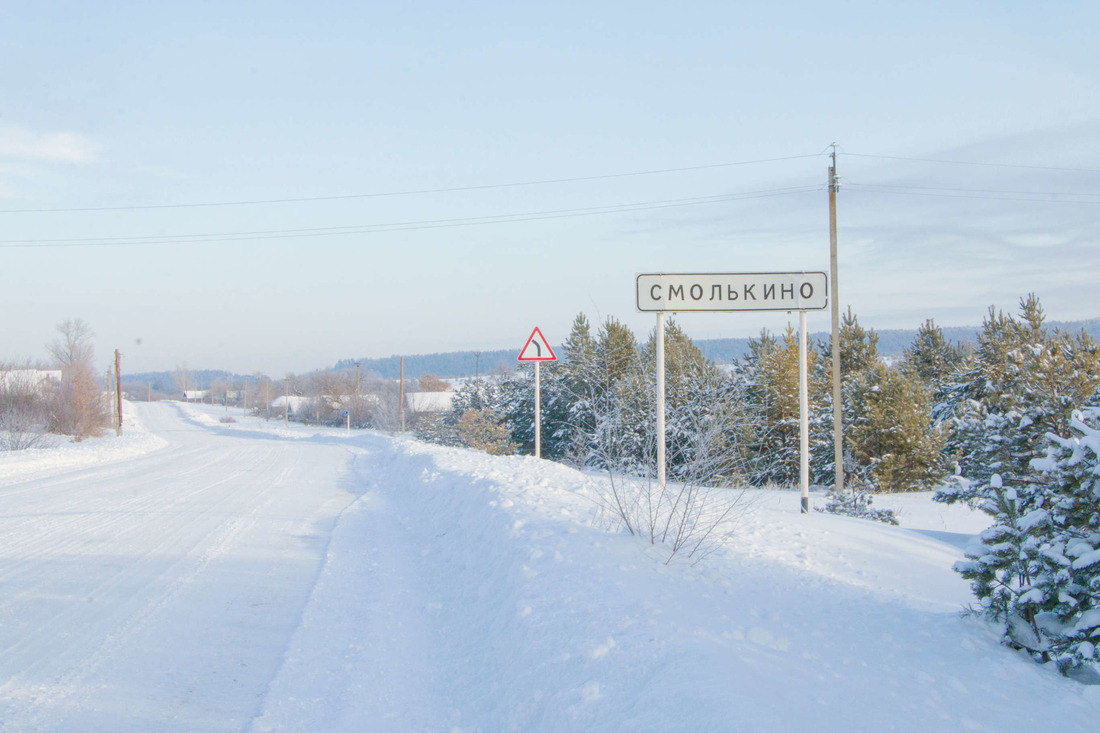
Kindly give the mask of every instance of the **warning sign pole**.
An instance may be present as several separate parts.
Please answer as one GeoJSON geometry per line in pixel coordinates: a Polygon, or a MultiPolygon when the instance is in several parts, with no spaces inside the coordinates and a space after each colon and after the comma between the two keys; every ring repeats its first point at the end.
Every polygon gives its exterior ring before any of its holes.
{"type": "Polygon", "coordinates": [[[535,433],[534,440],[535,458],[541,458],[541,395],[540,362],[545,361],[556,361],[556,356],[540,330],[536,327],[525,344],[518,357],[518,361],[534,361],[535,388],[534,423],[535,433]]]}
{"type": "Polygon", "coordinates": [[[541,400],[540,377],[540,362],[536,361],[534,365],[535,379],[535,458],[541,458],[541,400]]]}

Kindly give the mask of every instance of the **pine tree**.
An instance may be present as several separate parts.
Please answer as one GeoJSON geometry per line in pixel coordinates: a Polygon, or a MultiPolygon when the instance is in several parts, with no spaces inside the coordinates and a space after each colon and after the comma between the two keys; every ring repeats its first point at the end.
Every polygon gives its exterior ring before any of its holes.
{"type": "Polygon", "coordinates": [[[980,334],[978,353],[956,408],[956,429],[950,445],[959,464],[960,478],[936,493],[937,502],[968,501],[992,515],[994,523],[967,552],[968,559],[955,567],[969,581],[985,616],[1003,625],[1005,643],[1029,650],[1042,660],[1054,658],[1067,665],[1078,663],[1093,653],[1100,611],[1092,612],[1100,585],[1091,568],[1100,555],[1090,555],[1100,543],[1096,522],[1098,498],[1095,473],[1089,474],[1087,449],[1097,426],[1073,415],[1075,406],[1095,401],[1100,379],[1100,351],[1090,337],[1047,332],[1039,300],[1032,295],[1020,301],[1020,320],[991,309],[980,334]],[[1081,438],[1067,437],[1075,430],[1081,438]]]}
{"type": "Polygon", "coordinates": [[[600,328],[596,340],[594,394],[595,431],[590,462],[595,467],[631,471],[643,470],[649,462],[644,456],[653,454],[652,440],[647,443],[643,428],[650,413],[646,411],[636,414],[623,414],[631,404],[636,411],[638,400],[628,401],[627,396],[634,394],[644,395],[645,378],[636,337],[623,323],[609,317],[600,328]]]}
{"type": "Polygon", "coordinates": [[[867,467],[872,485],[878,490],[894,492],[926,490],[935,485],[946,474],[941,453],[945,440],[945,430],[933,426],[931,418],[931,395],[923,383],[914,375],[878,362],[864,371],[857,379],[860,403],[856,411],[860,419],[851,432],[852,449],[858,465],[867,467]]]}
{"type": "MultiPolygon", "coordinates": [[[[743,377],[746,381],[745,400],[758,424],[749,464],[750,480],[757,485],[772,483],[789,486],[798,484],[800,469],[800,418],[798,334],[788,325],[781,342],[765,330],[758,340],[750,340],[749,353],[743,365],[743,377]]],[[[819,378],[825,373],[817,367],[818,357],[816,348],[810,347],[807,354],[810,394],[809,398],[812,416],[811,435],[821,433],[822,409],[815,407],[831,404],[826,395],[828,384],[819,378]]],[[[825,476],[815,475],[811,480],[817,482],[825,481],[825,476]]]]}
{"type": "Polygon", "coordinates": [[[946,339],[941,328],[930,319],[921,325],[912,344],[905,349],[902,369],[907,373],[915,376],[925,385],[930,392],[933,402],[931,413],[934,422],[941,422],[949,412],[949,398],[954,382],[953,377],[966,362],[966,353],[962,348],[946,339]]]}
{"type": "MultiPolygon", "coordinates": [[[[839,342],[841,369],[842,420],[844,436],[844,464],[845,484],[860,490],[874,490],[875,483],[871,458],[876,455],[874,447],[860,444],[874,431],[868,420],[869,402],[874,391],[878,389],[882,377],[881,360],[877,350],[878,336],[873,330],[864,329],[849,306],[842,318],[839,331],[839,342]]],[[[830,390],[832,378],[830,373],[830,390]]]]}
{"type": "Polygon", "coordinates": [[[946,447],[949,457],[959,463],[959,473],[972,481],[984,484],[994,472],[1012,484],[1031,475],[1030,461],[1043,453],[1046,433],[1067,435],[1069,418],[1076,405],[1084,404],[1100,385],[1099,351],[1095,342],[1084,333],[1074,337],[1058,332],[1051,333],[1043,326],[1044,316],[1039,300],[1032,294],[1020,301],[1020,320],[991,308],[983,324],[974,365],[964,377],[954,395],[954,431],[946,447]]]}
{"type": "Polygon", "coordinates": [[[880,358],[877,350],[878,336],[873,330],[868,330],[863,328],[849,306],[841,320],[839,332],[841,369],[842,379],[847,375],[856,375],[873,366],[880,358]]]}
{"type": "Polygon", "coordinates": [[[1073,414],[1070,421],[1072,435],[1066,438],[1050,435],[1046,456],[1032,462],[1044,481],[1032,523],[1044,530],[1041,537],[1032,536],[1039,545],[1037,556],[1038,572],[1034,586],[1038,602],[1037,621],[1049,639],[1051,654],[1063,669],[1097,661],[1097,646],[1100,642],[1100,408],[1090,407],[1073,414]]]}
{"type": "Polygon", "coordinates": [[[575,319],[569,336],[562,344],[561,382],[563,405],[563,422],[553,426],[556,440],[561,440],[566,458],[576,465],[587,465],[596,447],[594,443],[597,425],[596,410],[599,383],[597,342],[592,336],[588,319],[581,312],[575,319]]]}
{"type": "MultiPolygon", "coordinates": [[[[740,424],[736,401],[730,394],[733,384],[723,376],[675,322],[669,322],[665,328],[666,436],[668,474],[676,479],[710,482],[736,472],[741,461],[740,436],[734,426],[740,424]]],[[[643,363],[656,363],[656,334],[654,330],[643,352],[643,363]]],[[[637,385],[648,395],[655,394],[655,379],[649,380],[651,369],[643,371],[648,380],[645,385],[637,385]]]]}

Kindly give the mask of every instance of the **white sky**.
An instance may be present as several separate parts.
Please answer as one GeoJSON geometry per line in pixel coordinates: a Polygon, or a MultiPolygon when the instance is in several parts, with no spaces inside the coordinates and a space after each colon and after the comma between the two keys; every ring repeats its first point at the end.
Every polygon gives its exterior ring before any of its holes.
{"type": "MultiPolygon", "coordinates": [[[[840,302],[876,328],[914,327],[930,316],[944,325],[978,324],[990,304],[1013,311],[1020,296],[1037,291],[1053,320],[1100,316],[1100,55],[1094,42],[1100,14],[1095,2],[958,2],[905,4],[737,3],[416,3],[10,3],[0,26],[0,359],[43,358],[56,323],[72,315],[92,324],[103,369],[117,346],[128,372],[191,367],[278,374],[324,367],[340,358],[521,346],[535,325],[558,344],[580,310],[595,322],[610,314],[645,332],[653,317],[634,313],[633,280],[637,272],[828,270],[827,155],[829,143],[839,142],[840,302]],[[567,216],[539,213],[722,196],[718,202],[567,216]],[[362,196],[699,167],[695,170],[411,195],[362,196]],[[956,160],[999,165],[952,165],[865,156],[956,160]],[[469,219],[517,215],[524,220],[480,225],[469,219]],[[182,206],[277,199],[282,203],[182,206]],[[233,232],[277,232],[234,241],[233,232]]],[[[785,326],[786,316],[696,314],[680,320],[698,338],[748,335],[785,326]]],[[[810,328],[826,330],[828,314],[813,314],[810,328]]]]}

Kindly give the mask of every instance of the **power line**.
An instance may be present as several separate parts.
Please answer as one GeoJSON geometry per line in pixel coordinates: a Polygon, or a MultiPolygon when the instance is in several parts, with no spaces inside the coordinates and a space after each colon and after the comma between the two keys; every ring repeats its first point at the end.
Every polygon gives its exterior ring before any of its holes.
{"type": "Polygon", "coordinates": [[[1039,196],[1067,195],[1076,196],[1095,196],[1098,194],[1036,194],[1022,193],[1018,195],[983,195],[963,193],[948,193],[951,189],[933,190],[907,190],[901,187],[894,187],[859,184],[849,184],[846,188],[872,193],[947,198],[1017,202],[1096,205],[1100,204],[1100,200],[1077,200],[1054,198],[1040,198],[1039,196]]]}
{"type": "Polygon", "coordinates": [[[888,189],[903,192],[944,191],[942,192],[995,194],[1029,196],[1085,196],[1100,197],[1100,193],[1062,191],[1058,192],[1040,191],[1026,191],[991,189],[959,188],[870,183],[854,182],[846,178],[846,186],[864,189],[888,189]]]}
{"type": "Polygon", "coordinates": [[[773,158],[617,173],[490,184],[405,190],[324,196],[171,204],[106,206],[102,207],[79,207],[0,210],[3,214],[26,213],[66,213],[112,211],[173,209],[315,202],[435,194],[534,186],[552,184],[581,182],[695,171],[778,162],[820,157],[820,154],[807,154],[773,158]]]}
{"type": "Polygon", "coordinates": [[[954,160],[926,158],[881,155],[844,152],[843,155],[854,157],[915,162],[958,165],[978,166],[1052,171],[1073,172],[1100,173],[1100,169],[1046,166],[1004,163],[998,163],[954,160]]]}
{"type": "Polygon", "coordinates": [[[0,240],[0,248],[40,248],[175,244],[196,244],[216,242],[245,241],[377,233],[484,225],[645,211],[821,191],[820,184],[700,197],[652,201],[594,207],[538,211],[473,217],[413,221],[302,229],[265,230],[212,233],[71,239],[0,240]]]}

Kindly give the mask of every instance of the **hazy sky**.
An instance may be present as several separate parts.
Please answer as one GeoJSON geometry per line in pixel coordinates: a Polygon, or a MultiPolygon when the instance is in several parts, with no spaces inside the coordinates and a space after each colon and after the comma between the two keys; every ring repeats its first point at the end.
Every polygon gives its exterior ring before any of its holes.
{"type": "MultiPolygon", "coordinates": [[[[1100,317],[1100,52],[1095,41],[1100,9],[1096,2],[792,3],[520,3],[501,3],[3,3],[0,45],[0,360],[42,358],[58,321],[77,316],[92,324],[103,369],[117,346],[129,372],[189,367],[280,374],[324,367],[339,359],[468,349],[521,348],[534,325],[558,344],[577,313],[623,319],[642,334],[653,320],[634,311],[634,275],[638,273],[828,270],[827,152],[839,143],[840,302],[876,328],[914,327],[930,316],[944,325],[978,324],[990,304],[1013,311],[1020,296],[1036,291],[1053,319],[1100,317]]],[[[742,336],[785,326],[787,314],[693,314],[679,320],[696,337],[742,336]]],[[[827,329],[827,312],[811,314],[811,329],[827,329]]]]}

